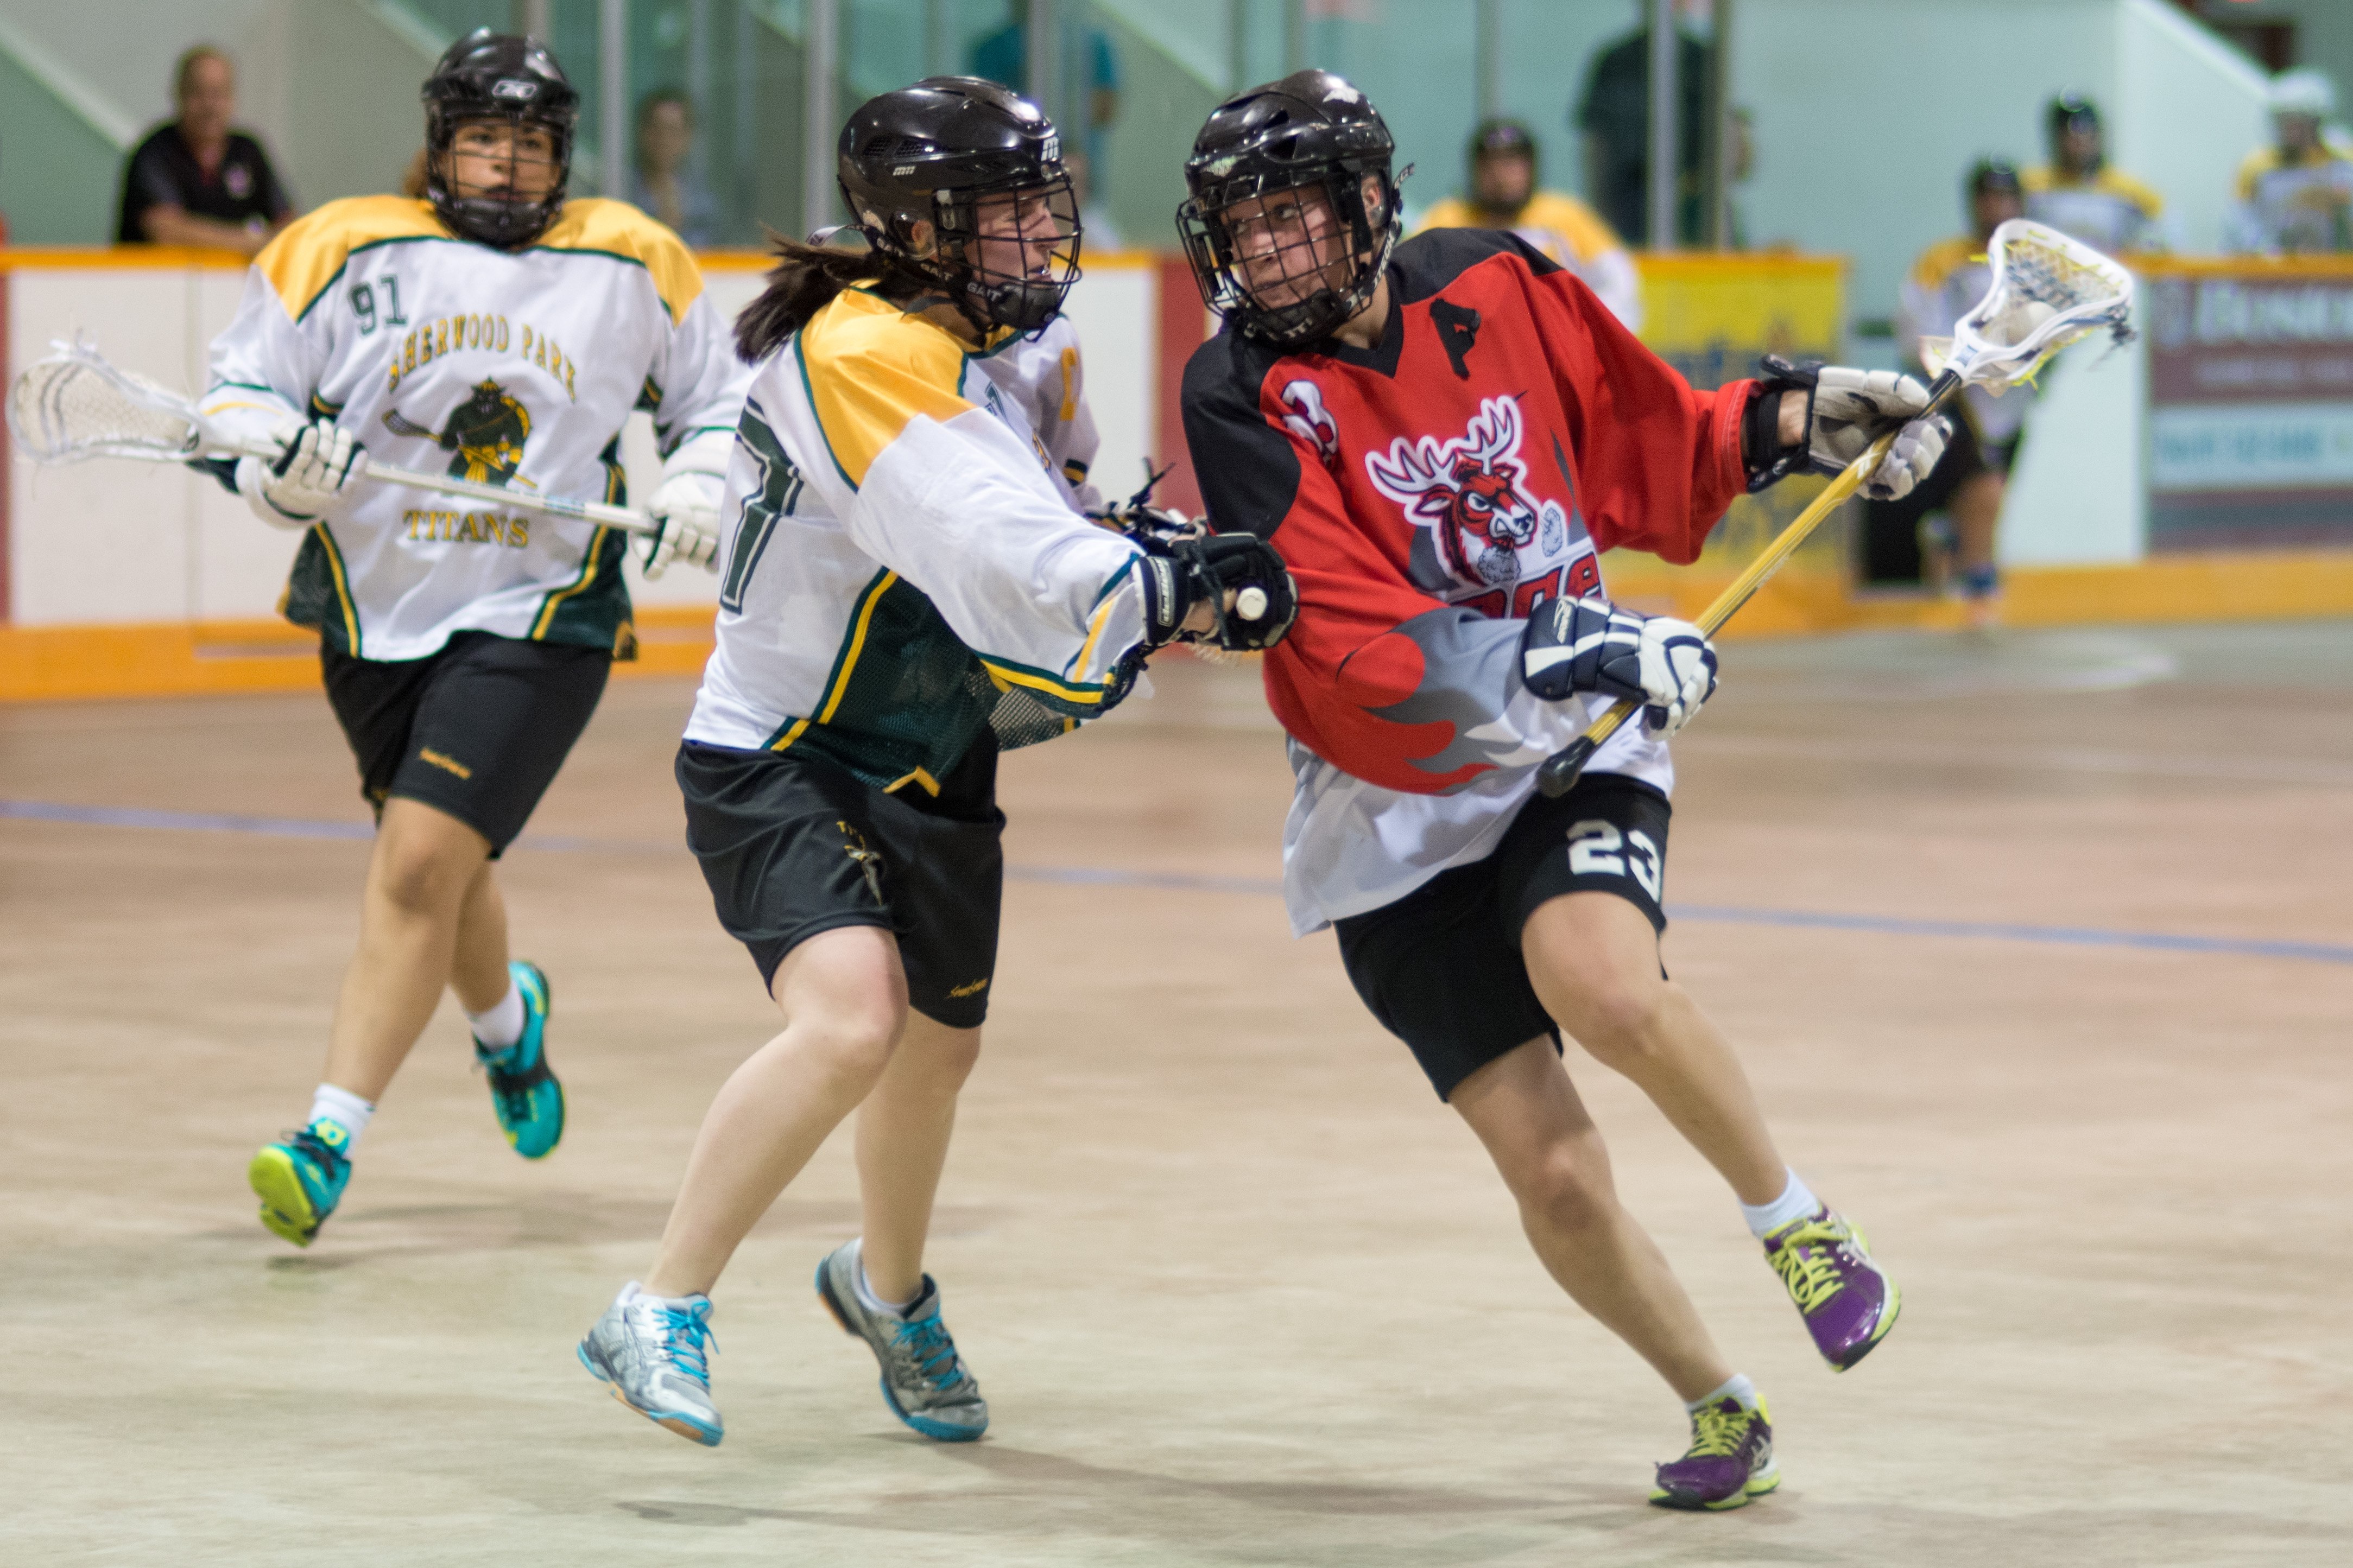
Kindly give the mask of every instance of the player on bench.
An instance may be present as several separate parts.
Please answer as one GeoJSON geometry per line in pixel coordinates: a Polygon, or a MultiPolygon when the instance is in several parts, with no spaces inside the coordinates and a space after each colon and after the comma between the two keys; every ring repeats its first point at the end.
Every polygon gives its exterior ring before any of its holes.
{"type": "Polygon", "coordinates": [[[1290,734],[1297,792],[1285,833],[1285,895],[1300,934],[1333,924],[1353,984],[1491,1152],[1540,1258],[1567,1292],[1644,1356],[1683,1400],[1693,1426],[1688,1453],[1659,1468],[1651,1501],[1679,1509],[1733,1509],[1778,1484],[1766,1403],[1718,1349],[1656,1246],[1618,1203],[1603,1143],[1559,1058],[1563,1035],[1635,1081],[1727,1181],[1825,1359],[1850,1368],[1890,1330],[1899,1297],[1855,1230],[1783,1162],[1732,1047],[1660,965],[1672,769],[1664,738],[1693,716],[1715,686],[1715,653],[1691,624],[1616,609],[1603,598],[1597,551],[1624,546],[1689,563],[1733,497],[1802,467],[1841,469],[1881,434],[1901,432],[1868,493],[1900,495],[1935,463],[1944,435],[1915,380],[1831,367],[1696,393],[1627,331],[1587,287],[1508,232],[1436,230],[1400,245],[1390,133],[1366,97],[1339,78],[1312,69],[1235,96],[1215,110],[1196,139],[1179,223],[1198,280],[1226,329],[1193,355],[1182,384],[1186,434],[1213,527],[1272,542],[1296,578],[1298,621],[1263,667],[1269,702],[1290,734]],[[1536,766],[1621,697],[1648,704],[1562,799],[1536,799],[1536,766]]]}

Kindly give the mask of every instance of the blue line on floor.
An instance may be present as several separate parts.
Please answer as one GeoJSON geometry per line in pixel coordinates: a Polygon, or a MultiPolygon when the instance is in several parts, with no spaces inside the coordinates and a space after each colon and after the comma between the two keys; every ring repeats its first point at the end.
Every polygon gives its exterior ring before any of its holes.
{"type": "MultiPolygon", "coordinates": [[[[2090,928],[1924,919],[1726,906],[1669,905],[1670,917],[1683,921],[1844,931],[1869,933],[2269,958],[2353,965],[2353,946],[2282,940],[2219,937],[2090,928]]],[[[45,802],[0,800],[0,817],[90,826],[183,831],[209,831],[310,839],[364,840],[374,837],[374,826],[362,822],[85,805],[45,802]]],[[[1045,883],[1263,896],[1281,894],[1278,879],[1100,868],[1008,866],[1008,879],[1045,883]]],[[[517,843],[521,848],[560,853],[678,854],[684,845],[528,834],[517,843]]]]}

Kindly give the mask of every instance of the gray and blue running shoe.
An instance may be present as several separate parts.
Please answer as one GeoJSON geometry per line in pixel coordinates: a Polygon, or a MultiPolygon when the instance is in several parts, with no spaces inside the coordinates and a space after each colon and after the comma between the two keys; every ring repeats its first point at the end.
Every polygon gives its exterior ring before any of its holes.
{"type": "Polygon", "coordinates": [[[662,1427],[705,1446],[720,1445],[724,1426],[710,1394],[707,1354],[715,1345],[708,1325],[714,1308],[707,1297],[700,1294],[672,1300],[646,1294],[631,1280],[578,1346],[579,1360],[597,1379],[611,1385],[614,1397],[662,1427]]]}
{"type": "Polygon", "coordinates": [[[827,1257],[818,1266],[815,1280],[818,1295],[847,1334],[865,1340],[880,1363],[881,1391],[893,1414],[920,1435],[944,1443],[978,1439],[988,1425],[987,1408],[975,1380],[964,1365],[942,1317],[940,1291],[929,1275],[923,1276],[921,1289],[903,1317],[867,1307],[857,1287],[860,1272],[860,1242],[854,1239],[827,1257]]]}

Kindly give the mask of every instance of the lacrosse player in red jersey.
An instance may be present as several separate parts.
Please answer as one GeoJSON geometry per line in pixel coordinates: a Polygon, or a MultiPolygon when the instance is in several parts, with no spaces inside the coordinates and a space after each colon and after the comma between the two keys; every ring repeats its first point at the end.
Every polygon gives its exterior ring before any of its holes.
{"type": "Polygon", "coordinates": [[[1597,551],[1627,546],[1687,563],[1734,496],[1803,468],[1839,470],[1885,433],[1897,437],[1866,493],[1901,495],[1934,465],[1947,435],[1918,382],[1886,373],[1789,366],[1701,394],[1641,345],[1582,282],[1507,232],[1436,230],[1400,245],[1390,132],[1360,91],[1313,69],[1229,98],[1198,135],[1179,221],[1196,276],[1226,328],[1191,358],[1183,383],[1185,430],[1212,527],[1271,541],[1298,584],[1296,624],[1263,666],[1270,705],[1289,732],[1298,786],[1285,833],[1285,890],[1296,931],[1333,925],[1357,991],[1484,1143],[1518,1203],[1533,1247],[1563,1289],[1644,1356],[1686,1404],[1694,1434],[1688,1453],[1659,1468],[1652,1502],[1683,1509],[1733,1509],[1778,1484],[1766,1405],[1717,1348],[1656,1246],[1617,1202],[1606,1151],[1558,1057],[1564,1034],[1641,1086],[1728,1183],[1825,1359],[1841,1370],[1860,1362],[1893,1325],[1899,1296],[1854,1229],[1783,1162],[1734,1051],[1659,962],[1672,767],[1665,742],[1715,689],[1716,656],[1695,626],[1615,608],[1604,599],[1597,551]],[[1536,767],[1619,698],[1646,704],[1561,799],[1537,797],[1536,767]]]}

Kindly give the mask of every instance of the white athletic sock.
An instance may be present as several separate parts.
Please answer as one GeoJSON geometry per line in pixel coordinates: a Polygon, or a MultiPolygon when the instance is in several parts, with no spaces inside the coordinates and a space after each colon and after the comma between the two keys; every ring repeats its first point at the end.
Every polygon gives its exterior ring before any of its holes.
{"type": "Polygon", "coordinates": [[[1772,1231],[1791,1222],[1810,1215],[1821,1206],[1818,1198],[1794,1171],[1789,1170],[1787,1186],[1781,1195],[1767,1205],[1756,1206],[1742,1204],[1740,1207],[1754,1236],[1761,1239],[1772,1231]]]}
{"type": "Polygon", "coordinates": [[[906,1311],[922,1296],[920,1284],[916,1292],[902,1301],[894,1304],[881,1300],[874,1289],[863,1266],[861,1255],[859,1261],[855,1277],[856,1292],[860,1301],[868,1310],[903,1319],[906,1311]]]}
{"type": "Polygon", "coordinates": [[[1732,1378],[1695,1401],[1688,1402],[1685,1406],[1687,1413],[1695,1414],[1702,1409],[1715,1405],[1727,1396],[1736,1399],[1744,1409],[1753,1410],[1758,1407],[1758,1397],[1751,1380],[1746,1374],[1735,1374],[1732,1378]]]}
{"type": "Polygon", "coordinates": [[[361,1097],[330,1084],[322,1083],[315,1089],[310,1121],[315,1122],[322,1119],[333,1121],[345,1130],[347,1137],[341,1152],[347,1159],[353,1153],[374,1112],[374,1105],[361,1097]]]}
{"type": "Polygon", "coordinates": [[[510,974],[510,985],[503,998],[484,1013],[466,1013],[479,1046],[493,1053],[512,1047],[522,1037],[527,1020],[525,1005],[519,988],[510,974]]]}

